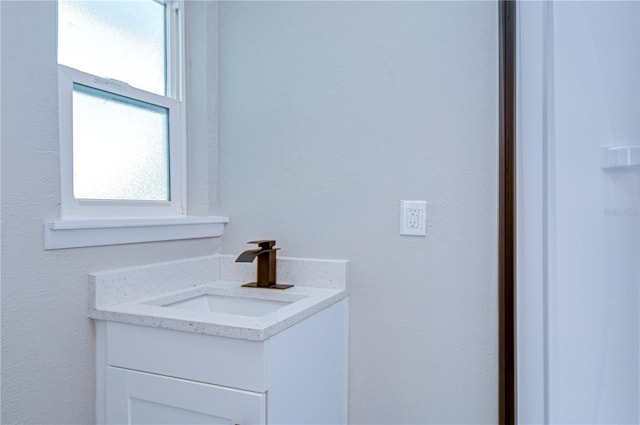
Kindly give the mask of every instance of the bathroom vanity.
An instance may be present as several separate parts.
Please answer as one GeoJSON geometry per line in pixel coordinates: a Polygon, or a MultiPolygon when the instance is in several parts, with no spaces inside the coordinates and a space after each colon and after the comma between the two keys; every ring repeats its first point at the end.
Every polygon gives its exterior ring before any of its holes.
{"type": "Polygon", "coordinates": [[[328,260],[279,259],[279,271],[284,282],[295,283],[295,287],[282,291],[239,287],[254,270],[244,265],[236,265],[226,256],[211,256],[132,269],[92,274],[90,278],[91,303],[89,316],[96,320],[97,424],[303,424],[308,423],[345,424],[347,420],[347,361],[348,303],[346,287],[347,262],[328,260]]]}

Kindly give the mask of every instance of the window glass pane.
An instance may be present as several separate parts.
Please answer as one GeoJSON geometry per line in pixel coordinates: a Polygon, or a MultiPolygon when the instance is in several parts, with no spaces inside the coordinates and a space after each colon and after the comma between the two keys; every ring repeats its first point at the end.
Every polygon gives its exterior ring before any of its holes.
{"type": "Polygon", "coordinates": [[[74,83],[73,104],[73,188],[75,199],[139,200],[170,200],[169,179],[168,126],[169,111],[165,108],[120,96],[74,83]]]}
{"type": "Polygon", "coordinates": [[[166,57],[164,5],[152,0],[107,1],[103,0],[59,0],[58,13],[58,59],[59,63],[102,77],[123,81],[135,87],[165,96],[166,57]]]}

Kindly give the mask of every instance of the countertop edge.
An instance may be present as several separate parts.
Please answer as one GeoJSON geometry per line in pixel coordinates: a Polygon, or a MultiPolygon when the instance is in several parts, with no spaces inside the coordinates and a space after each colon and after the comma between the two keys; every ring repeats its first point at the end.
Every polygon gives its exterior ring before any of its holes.
{"type": "Polygon", "coordinates": [[[88,318],[95,320],[109,321],[136,325],[216,336],[255,341],[263,341],[277,334],[314,315],[336,303],[349,297],[348,290],[344,289],[316,303],[277,322],[263,328],[259,327],[245,327],[216,323],[186,320],[171,317],[153,316],[131,312],[114,311],[108,307],[98,308],[90,307],[88,318]]]}

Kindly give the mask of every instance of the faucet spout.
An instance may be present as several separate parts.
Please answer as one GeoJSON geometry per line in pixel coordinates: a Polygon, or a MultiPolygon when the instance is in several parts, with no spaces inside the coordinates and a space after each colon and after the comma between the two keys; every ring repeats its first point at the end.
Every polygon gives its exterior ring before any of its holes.
{"type": "Polygon", "coordinates": [[[250,287],[255,287],[273,289],[286,289],[294,285],[284,285],[276,283],[276,251],[281,248],[274,248],[276,240],[261,240],[249,242],[258,244],[259,248],[247,250],[243,252],[237,257],[236,262],[253,262],[256,257],[258,258],[257,267],[257,278],[256,282],[251,282],[241,286],[250,287]]]}
{"type": "Polygon", "coordinates": [[[247,250],[243,252],[239,255],[235,261],[238,262],[246,262],[250,263],[254,261],[254,260],[259,254],[263,252],[263,250],[261,249],[250,249],[252,250],[247,250]]]}

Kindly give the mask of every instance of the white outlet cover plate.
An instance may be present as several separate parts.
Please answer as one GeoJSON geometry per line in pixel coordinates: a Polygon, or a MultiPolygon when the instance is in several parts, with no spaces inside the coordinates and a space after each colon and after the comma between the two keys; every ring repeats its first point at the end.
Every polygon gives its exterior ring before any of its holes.
{"type": "Polygon", "coordinates": [[[428,214],[428,202],[420,200],[401,200],[400,223],[400,235],[419,236],[426,236],[429,215],[428,214]]]}

